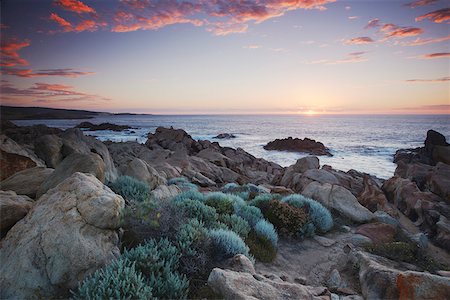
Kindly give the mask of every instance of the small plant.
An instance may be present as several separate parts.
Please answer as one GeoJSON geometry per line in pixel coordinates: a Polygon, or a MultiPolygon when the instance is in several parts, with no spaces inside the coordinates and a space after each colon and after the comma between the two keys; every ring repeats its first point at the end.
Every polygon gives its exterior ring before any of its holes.
{"type": "Polygon", "coordinates": [[[252,255],[257,259],[263,262],[271,262],[275,259],[277,251],[275,247],[273,246],[272,242],[263,236],[257,235],[255,231],[251,231],[248,236],[246,240],[246,244],[247,244],[250,250],[251,255],[252,255]]]}
{"type": "Polygon", "coordinates": [[[152,289],[147,283],[142,273],[136,270],[135,263],[127,259],[119,259],[114,261],[106,267],[98,270],[88,277],[81,283],[76,291],[71,293],[74,300],[112,299],[137,299],[144,300],[153,298],[152,289]]]}
{"type": "Polygon", "coordinates": [[[137,270],[143,274],[147,283],[152,289],[153,296],[158,298],[173,299],[186,298],[188,291],[189,282],[185,276],[178,273],[177,269],[181,255],[178,249],[167,239],[162,239],[158,241],[151,239],[144,244],[124,253],[121,258],[134,262],[137,270]]]}
{"type": "Polygon", "coordinates": [[[219,217],[219,221],[227,226],[228,228],[229,229],[238,234],[241,238],[245,239],[250,231],[252,229],[251,228],[248,222],[242,218],[234,214],[230,215],[226,214],[224,215],[220,215],[219,217]]]}
{"type": "Polygon", "coordinates": [[[200,202],[195,200],[191,200],[187,199],[187,200],[175,202],[175,207],[182,211],[186,217],[191,218],[195,218],[200,221],[204,223],[206,227],[212,226],[217,222],[218,216],[215,209],[200,202]]]}
{"type": "Polygon", "coordinates": [[[175,196],[175,197],[171,200],[175,202],[187,200],[187,199],[192,200],[196,200],[202,202],[204,201],[204,195],[201,193],[195,190],[190,190],[181,193],[175,196]]]}
{"type": "Polygon", "coordinates": [[[249,248],[241,238],[234,232],[230,230],[216,229],[209,231],[209,236],[213,245],[217,251],[217,256],[222,259],[230,258],[237,254],[242,254],[249,257],[249,248]]]}
{"type": "Polygon", "coordinates": [[[264,193],[257,196],[252,200],[248,203],[248,205],[255,206],[260,208],[260,205],[263,205],[263,203],[267,203],[271,201],[272,200],[281,200],[281,195],[279,194],[264,193]]]}
{"type": "Polygon", "coordinates": [[[128,203],[137,202],[142,202],[149,199],[149,193],[150,191],[148,185],[145,183],[129,176],[119,176],[115,182],[110,183],[109,187],[116,193],[122,196],[128,203]]]}
{"type": "Polygon", "coordinates": [[[262,237],[270,241],[273,247],[275,248],[277,247],[278,239],[278,235],[273,225],[265,220],[261,220],[256,223],[256,224],[254,228],[255,233],[259,236],[257,237],[262,237]]]}
{"type": "Polygon", "coordinates": [[[189,191],[191,190],[198,191],[198,186],[188,181],[186,178],[182,177],[176,177],[168,180],[167,184],[170,185],[176,185],[182,189],[184,191],[189,191]]]}
{"type": "Polygon", "coordinates": [[[256,207],[247,205],[248,204],[241,204],[235,203],[234,206],[234,210],[235,214],[239,216],[248,222],[251,226],[255,226],[258,221],[264,218],[264,217],[260,209],[256,207]]]}
{"type": "Polygon", "coordinates": [[[233,205],[233,200],[229,197],[232,195],[228,195],[220,192],[214,192],[206,195],[204,203],[209,206],[214,207],[219,214],[229,214],[233,213],[234,210],[233,205]]]}
{"type": "Polygon", "coordinates": [[[300,208],[292,206],[286,203],[276,200],[271,200],[273,201],[262,203],[260,205],[265,217],[270,222],[276,227],[279,232],[292,236],[301,234],[301,230],[304,225],[308,223],[308,215],[304,208],[300,208]]]}
{"type": "Polygon", "coordinates": [[[233,183],[227,183],[222,189],[223,193],[233,194],[238,196],[247,201],[248,200],[252,199],[257,195],[264,192],[257,186],[251,183],[240,186],[240,185],[233,183]]]}
{"type": "Polygon", "coordinates": [[[295,195],[290,195],[283,198],[282,201],[296,207],[301,208],[306,208],[309,213],[309,218],[310,220],[318,231],[323,233],[329,231],[333,226],[333,220],[330,211],[318,202],[312,199],[302,196],[304,195],[294,194],[295,195]]]}
{"type": "Polygon", "coordinates": [[[176,244],[183,254],[190,255],[195,255],[195,249],[193,246],[195,243],[204,239],[207,237],[207,230],[204,226],[204,224],[196,219],[191,219],[185,224],[181,225],[177,233],[176,238],[176,244]]]}

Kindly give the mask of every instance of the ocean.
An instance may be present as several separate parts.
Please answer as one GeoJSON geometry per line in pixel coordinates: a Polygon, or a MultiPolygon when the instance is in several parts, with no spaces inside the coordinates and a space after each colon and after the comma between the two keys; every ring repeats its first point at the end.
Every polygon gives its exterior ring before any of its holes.
{"type": "MultiPolygon", "coordinates": [[[[137,141],[144,144],[148,132],[154,132],[158,126],[179,128],[183,129],[195,139],[217,141],[221,145],[235,148],[240,147],[255,156],[278,163],[283,166],[289,166],[308,154],[264,150],[263,146],[268,142],[277,138],[303,138],[307,137],[321,142],[330,149],[333,157],[319,156],[321,165],[327,164],[336,169],[347,171],[351,169],[368,173],[386,179],[392,177],[396,166],[392,161],[395,151],[402,148],[413,148],[423,146],[427,130],[433,129],[443,134],[450,140],[450,115],[313,115],[309,116],[305,115],[121,115],[117,116],[99,116],[87,121],[97,124],[107,122],[122,125],[128,125],[138,128],[132,131],[117,132],[107,131],[86,131],[85,134],[94,136],[103,141],[107,140],[118,141],[137,141]],[[237,138],[225,140],[213,139],[219,133],[234,133],[237,138]]],[[[44,124],[48,126],[64,129],[73,127],[83,120],[22,120],[13,122],[20,125],[44,124]]]]}

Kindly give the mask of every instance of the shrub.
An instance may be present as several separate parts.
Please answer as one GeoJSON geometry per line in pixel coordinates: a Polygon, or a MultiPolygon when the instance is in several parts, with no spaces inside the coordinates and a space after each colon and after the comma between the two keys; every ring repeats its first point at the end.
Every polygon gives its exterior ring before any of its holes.
{"type": "Polygon", "coordinates": [[[248,222],[251,226],[255,226],[258,221],[264,218],[264,217],[260,209],[256,207],[247,205],[248,204],[236,204],[235,202],[234,206],[234,210],[235,214],[239,216],[248,222]]]}
{"type": "Polygon", "coordinates": [[[151,239],[144,244],[124,253],[122,257],[131,261],[135,262],[136,269],[144,275],[147,283],[152,289],[153,296],[158,298],[173,299],[186,298],[188,291],[189,282],[184,275],[179,274],[177,270],[180,256],[179,250],[167,239],[162,239],[158,241],[151,239]]]}
{"type": "Polygon", "coordinates": [[[201,193],[195,190],[190,190],[181,193],[175,196],[172,200],[174,202],[187,200],[187,199],[200,201],[204,201],[204,195],[201,193]]]}
{"type": "Polygon", "coordinates": [[[143,182],[129,176],[119,176],[115,182],[110,183],[109,187],[116,193],[120,195],[129,202],[143,202],[149,198],[149,188],[147,184],[143,182]]]}
{"type": "Polygon", "coordinates": [[[167,182],[168,185],[174,185],[188,183],[190,182],[184,177],[176,177],[169,179],[167,182]]]}
{"type": "Polygon", "coordinates": [[[233,208],[234,203],[238,203],[243,204],[245,203],[241,198],[235,195],[225,194],[221,192],[214,192],[207,194],[205,197],[204,203],[208,205],[209,206],[214,207],[219,214],[232,214],[234,210],[234,206],[233,208]]]}
{"type": "Polygon", "coordinates": [[[205,225],[207,227],[213,226],[217,221],[218,216],[215,209],[200,202],[195,200],[190,200],[188,199],[184,201],[179,201],[175,203],[175,206],[182,211],[185,216],[189,218],[195,218],[200,221],[202,221],[205,225]]]}
{"type": "Polygon", "coordinates": [[[79,300],[110,299],[140,299],[144,300],[153,298],[152,289],[149,285],[147,285],[144,277],[141,272],[137,271],[135,267],[135,263],[127,259],[119,259],[114,261],[106,267],[98,270],[93,274],[85,279],[79,286],[76,292],[72,292],[73,296],[73,299],[79,300]]]}
{"type": "Polygon", "coordinates": [[[249,257],[249,248],[239,236],[234,232],[230,230],[215,229],[209,231],[209,236],[213,245],[217,251],[217,255],[221,258],[228,258],[232,257],[237,254],[242,254],[249,257]]]}
{"type": "Polygon", "coordinates": [[[242,199],[247,200],[254,198],[256,195],[263,192],[259,187],[251,183],[240,186],[240,185],[233,183],[228,183],[221,189],[225,193],[233,194],[241,197],[242,199]]]}
{"type": "Polygon", "coordinates": [[[233,183],[229,183],[225,184],[222,188],[222,190],[224,193],[228,193],[233,190],[240,187],[239,186],[237,183],[231,182],[233,183]]]}
{"type": "Polygon", "coordinates": [[[183,254],[191,255],[195,255],[195,247],[193,247],[193,244],[206,238],[207,234],[207,230],[204,226],[204,224],[196,219],[191,219],[185,224],[181,225],[176,235],[176,244],[183,254]]]}
{"type": "Polygon", "coordinates": [[[266,193],[258,195],[254,198],[254,199],[249,202],[248,205],[255,206],[260,208],[260,204],[261,205],[264,203],[269,202],[272,200],[279,200],[281,199],[281,195],[277,194],[266,193]]]}
{"type": "Polygon", "coordinates": [[[168,185],[176,185],[182,189],[184,191],[188,191],[192,190],[196,191],[198,190],[198,186],[188,181],[186,178],[182,177],[176,177],[168,180],[168,185]]]}
{"type": "Polygon", "coordinates": [[[266,238],[262,236],[258,236],[254,231],[251,231],[248,236],[246,240],[246,244],[247,244],[250,250],[251,255],[252,255],[257,259],[263,262],[272,262],[275,258],[277,253],[276,249],[271,242],[266,238]]]}
{"type": "Polygon", "coordinates": [[[255,233],[260,237],[263,237],[268,240],[272,243],[273,247],[277,248],[278,239],[278,235],[273,225],[265,220],[261,220],[256,223],[256,224],[254,228],[255,233]]]}
{"type": "Polygon", "coordinates": [[[282,201],[290,205],[295,207],[302,208],[306,207],[309,215],[310,220],[318,231],[322,232],[326,232],[330,230],[333,226],[333,220],[330,211],[318,202],[312,199],[302,196],[304,195],[294,194],[283,198],[282,201]]]}
{"type": "Polygon", "coordinates": [[[234,214],[228,215],[230,214],[226,214],[224,215],[220,215],[219,217],[219,221],[226,225],[229,229],[236,233],[242,238],[246,238],[251,229],[249,224],[247,221],[240,217],[234,214]]]}
{"type": "Polygon", "coordinates": [[[303,226],[308,223],[308,217],[307,213],[304,208],[300,208],[292,206],[286,203],[277,200],[273,200],[267,203],[262,203],[262,210],[266,219],[270,222],[276,227],[279,232],[289,235],[297,235],[301,233],[300,231],[303,226]]]}

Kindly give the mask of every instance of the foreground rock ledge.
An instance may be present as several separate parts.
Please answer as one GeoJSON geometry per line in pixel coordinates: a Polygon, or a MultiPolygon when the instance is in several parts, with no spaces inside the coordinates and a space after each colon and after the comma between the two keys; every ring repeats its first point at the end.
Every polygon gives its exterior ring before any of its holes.
{"type": "Polygon", "coordinates": [[[44,298],[42,299],[65,298],[69,296],[69,289],[73,289],[87,275],[100,268],[120,255],[118,245],[119,239],[116,230],[119,226],[120,213],[125,204],[123,198],[115,194],[93,176],[80,173],[75,173],[41,197],[27,215],[12,228],[2,242],[0,252],[0,283],[1,289],[0,298],[17,299],[44,298]]]}

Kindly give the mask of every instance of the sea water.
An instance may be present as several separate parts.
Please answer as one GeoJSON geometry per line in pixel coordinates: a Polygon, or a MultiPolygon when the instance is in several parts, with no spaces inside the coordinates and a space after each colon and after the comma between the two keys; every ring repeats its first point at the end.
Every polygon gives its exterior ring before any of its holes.
{"type": "MultiPolygon", "coordinates": [[[[319,156],[321,165],[327,164],[336,169],[346,171],[353,169],[387,179],[393,175],[396,166],[393,162],[393,156],[396,150],[403,148],[413,148],[423,146],[427,130],[433,129],[444,134],[450,141],[450,115],[316,115],[310,116],[300,115],[143,115],[120,115],[116,116],[99,116],[87,121],[97,124],[107,122],[122,125],[129,125],[137,129],[120,132],[106,131],[85,131],[85,134],[94,136],[103,141],[107,140],[118,141],[137,141],[144,144],[148,133],[153,132],[160,126],[185,129],[193,138],[219,142],[220,145],[236,148],[240,147],[253,155],[279,164],[283,166],[289,166],[308,154],[277,151],[269,151],[262,148],[266,143],[277,138],[310,138],[321,142],[332,151],[333,157],[319,156]],[[233,133],[237,138],[222,140],[213,138],[220,133],[233,133]]],[[[76,126],[81,120],[25,120],[14,122],[21,125],[43,124],[64,129],[76,126]]]]}

